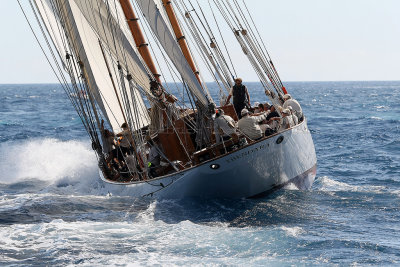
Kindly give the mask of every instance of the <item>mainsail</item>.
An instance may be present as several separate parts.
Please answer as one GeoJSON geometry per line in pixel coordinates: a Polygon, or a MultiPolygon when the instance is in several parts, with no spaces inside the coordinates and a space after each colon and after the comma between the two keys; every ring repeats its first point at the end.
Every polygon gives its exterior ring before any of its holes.
{"type": "Polygon", "coordinates": [[[176,41],[175,37],[172,35],[169,24],[165,20],[165,18],[160,11],[158,5],[152,0],[138,0],[137,3],[138,3],[152,30],[176,68],[182,76],[191,91],[196,97],[199,102],[206,106],[211,102],[201,85],[194,74],[183,54],[176,41]]]}

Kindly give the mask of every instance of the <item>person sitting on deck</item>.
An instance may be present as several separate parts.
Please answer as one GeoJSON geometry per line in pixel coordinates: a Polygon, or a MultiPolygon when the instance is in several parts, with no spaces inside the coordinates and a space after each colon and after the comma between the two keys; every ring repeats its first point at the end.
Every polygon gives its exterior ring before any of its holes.
{"type": "Polygon", "coordinates": [[[216,117],[214,121],[214,128],[216,140],[216,143],[221,143],[221,137],[223,141],[230,139],[233,134],[236,134],[236,128],[235,121],[229,116],[224,114],[224,111],[221,109],[217,109],[216,113],[216,117]],[[222,132],[222,136],[220,136],[220,129],[222,132]]]}
{"type": "Polygon", "coordinates": [[[117,134],[117,137],[120,137],[119,146],[120,149],[122,153],[123,154],[125,155],[126,153],[130,154],[131,147],[131,136],[127,123],[123,123],[121,126],[122,130],[121,132],[117,134]]]}
{"type": "Polygon", "coordinates": [[[300,122],[299,121],[298,118],[296,114],[291,106],[288,106],[288,108],[292,116],[292,118],[295,126],[296,125],[300,122]]]}
{"type": "Polygon", "coordinates": [[[102,149],[104,154],[105,152],[106,156],[106,163],[109,164],[113,164],[116,169],[120,166],[120,163],[117,158],[117,152],[114,133],[104,128],[104,120],[101,120],[101,129],[100,127],[101,132],[102,144],[103,144],[102,149]]]}
{"type": "Polygon", "coordinates": [[[237,115],[240,120],[241,116],[241,110],[247,106],[247,107],[251,107],[250,102],[250,97],[246,86],[242,84],[242,79],[240,78],[236,78],[235,80],[235,84],[231,89],[228,97],[226,101],[225,105],[228,105],[229,102],[231,97],[233,96],[233,105],[237,115]]]}
{"type": "Polygon", "coordinates": [[[261,111],[259,107],[260,103],[259,102],[255,102],[253,107],[254,111],[254,114],[259,113],[264,111],[262,108],[261,111]]]}
{"type": "Polygon", "coordinates": [[[285,109],[281,108],[280,110],[282,115],[280,122],[279,130],[277,131],[281,131],[287,129],[288,129],[294,126],[294,122],[290,111],[289,109],[285,109]]]}
{"type": "Polygon", "coordinates": [[[266,119],[265,114],[263,114],[256,116],[251,116],[249,115],[249,111],[246,109],[242,109],[241,114],[242,118],[238,121],[238,125],[239,131],[245,135],[249,138],[253,140],[261,139],[264,135],[264,133],[269,126],[267,124],[259,125],[259,123],[266,119]]]}
{"type": "Polygon", "coordinates": [[[265,110],[265,108],[264,104],[260,103],[258,105],[258,112],[260,113],[266,111],[268,110],[265,110]]]}
{"type": "Polygon", "coordinates": [[[303,120],[303,114],[302,109],[298,101],[292,98],[290,94],[285,94],[283,97],[284,101],[283,106],[284,109],[288,108],[290,106],[292,107],[295,114],[298,118],[300,122],[301,121],[303,120]]]}
{"type": "Polygon", "coordinates": [[[267,111],[265,112],[270,111],[270,109],[271,105],[267,102],[263,104],[262,103],[264,110],[265,111],[267,111]]]}
{"type": "MultiPolygon", "coordinates": [[[[278,124],[277,121],[275,126],[274,129],[269,122],[268,118],[270,118],[269,116],[271,113],[270,107],[271,107],[268,103],[262,104],[263,103],[259,104],[259,109],[264,111],[265,113],[266,118],[262,122],[263,125],[268,125],[263,127],[266,127],[265,134],[267,136],[271,135],[275,133],[276,133],[276,129],[278,124]]],[[[276,113],[277,117],[278,116],[280,115],[276,113]]],[[[271,115],[274,116],[274,115],[275,114],[271,115]]]]}
{"type": "Polygon", "coordinates": [[[276,110],[274,105],[271,105],[270,108],[269,112],[267,114],[266,119],[266,123],[275,131],[277,131],[279,124],[280,118],[279,114],[276,110]]]}
{"type": "Polygon", "coordinates": [[[161,150],[159,146],[157,145],[158,137],[155,137],[153,141],[150,136],[146,136],[147,141],[147,145],[150,149],[148,156],[148,169],[150,177],[154,178],[158,176],[158,172],[157,171],[158,169],[161,165],[161,150]]]}
{"type": "Polygon", "coordinates": [[[104,120],[101,120],[101,126],[100,131],[101,129],[102,145],[103,143],[102,149],[104,154],[110,155],[115,148],[114,138],[114,134],[108,130],[104,128],[104,120]]]}

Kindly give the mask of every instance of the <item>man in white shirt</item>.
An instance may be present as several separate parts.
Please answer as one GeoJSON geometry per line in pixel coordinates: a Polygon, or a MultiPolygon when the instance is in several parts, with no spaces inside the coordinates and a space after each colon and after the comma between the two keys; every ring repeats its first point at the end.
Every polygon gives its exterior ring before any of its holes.
{"type": "Polygon", "coordinates": [[[262,114],[257,116],[251,116],[249,115],[249,111],[246,109],[242,109],[241,114],[242,118],[238,121],[238,125],[239,131],[248,137],[253,140],[255,140],[259,139],[263,137],[266,129],[270,127],[266,124],[259,125],[259,123],[266,119],[265,113],[262,114]]]}
{"type": "Polygon", "coordinates": [[[288,129],[294,126],[294,122],[291,114],[289,109],[281,109],[281,112],[282,116],[280,120],[280,124],[278,132],[283,130],[288,129]]]}
{"type": "Polygon", "coordinates": [[[298,117],[299,121],[302,121],[303,116],[302,109],[298,101],[292,98],[290,94],[285,94],[283,97],[283,98],[285,101],[283,105],[283,108],[286,109],[290,106],[292,107],[293,111],[294,111],[296,116],[298,117]]]}
{"type": "Polygon", "coordinates": [[[292,117],[294,124],[295,125],[297,125],[299,121],[298,122],[298,118],[296,114],[291,106],[288,106],[288,108],[292,117]]]}
{"type": "Polygon", "coordinates": [[[224,114],[224,112],[222,109],[218,109],[216,113],[216,117],[214,121],[214,128],[216,140],[217,144],[221,142],[221,138],[225,140],[229,139],[232,135],[232,134],[236,134],[236,128],[235,121],[229,116],[224,114]],[[223,135],[220,138],[220,131],[221,130],[223,135]]]}

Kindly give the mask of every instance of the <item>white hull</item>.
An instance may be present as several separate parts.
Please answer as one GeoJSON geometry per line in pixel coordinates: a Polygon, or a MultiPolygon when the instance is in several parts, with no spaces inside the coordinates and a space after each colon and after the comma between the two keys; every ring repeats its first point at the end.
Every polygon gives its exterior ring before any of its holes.
{"type": "Polygon", "coordinates": [[[179,198],[194,197],[217,198],[232,198],[255,197],[266,194],[289,183],[293,183],[300,189],[310,189],[316,174],[316,156],[313,142],[306,120],[290,129],[234,151],[212,160],[205,162],[198,166],[154,180],[148,182],[120,183],[107,180],[102,176],[103,180],[108,183],[107,187],[111,193],[120,195],[139,196],[158,196],[164,198],[179,198]],[[217,168],[212,170],[213,163],[217,168]]]}

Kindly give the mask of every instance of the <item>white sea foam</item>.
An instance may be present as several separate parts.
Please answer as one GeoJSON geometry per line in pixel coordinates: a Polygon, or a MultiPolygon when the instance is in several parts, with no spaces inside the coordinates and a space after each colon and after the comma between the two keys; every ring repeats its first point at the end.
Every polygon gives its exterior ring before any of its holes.
{"type": "Polygon", "coordinates": [[[358,186],[352,185],[342,182],[337,181],[329,178],[327,176],[323,176],[323,177],[318,178],[319,183],[320,181],[321,186],[320,190],[323,191],[358,191],[358,186]]]}
{"type": "Polygon", "coordinates": [[[291,183],[290,183],[284,186],[285,191],[286,190],[299,190],[297,186],[295,184],[291,183]]]}
{"type": "Polygon", "coordinates": [[[290,227],[282,226],[281,229],[289,236],[296,237],[304,232],[304,230],[300,227],[290,227]]]}
{"type": "Polygon", "coordinates": [[[37,139],[22,141],[21,143],[11,142],[0,144],[0,183],[13,183],[28,179],[35,179],[47,181],[56,181],[63,182],[63,179],[67,181],[89,176],[98,175],[95,155],[86,143],[75,141],[62,141],[55,139],[37,139]]]}
{"type": "Polygon", "coordinates": [[[387,109],[387,107],[385,106],[379,105],[381,106],[376,106],[377,109],[387,109]]]}
{"type": "Polygon", "coordinates": [[[353,192],[370,192],[379,193],[384,192],[385,188],[384,186],[362,185],[353,185],[331,179],[327,176],[323,176],[323,177],[318,178],[318,180],[321,186],[319,190],[321,191],[332,192],[344,191],[353,192]]]}
{"type": "MultiPolygon", "coordinates": [[[[205,225],[184,221],[174,224],[151,220],[145,223],[139,220],[131,223],[127,222],[94,222],[88,221],[68,222],[58,219],[48,223],[30,224],[14,224],[7,228],[0,229],[1,244],[16,254],[30,253],[35,252],[40,253],[44,252],[46,256],[69,264],[77,263],[81,266],[116,265],[126,265],[131,262],[140,265],[176,265],[180,266],[229,265],[233,262],[238,265],[254,264],[259,265],[263,262],[276,259],[276,254],[273,250],[278,245],[283,251],[287,245],[280,231],[252,228],[212,227],[205,225]],[[113,254],[103,253],[105,248],[113,254]],[[64,250],[70,253],[59,253],[64,250]]],[[[303,230],[298,227],[283,229],[291,235],[299,235],[303,230]]],[[[44,266],[47,262],[41,262],[44,266]]]]}
{"type": "Polygon", "coordinates": [[[396,195],[396,196],[400,197],[400,190],[394,190],[392,191],[391,192],[391,193],[396,195]]]}
{"type": "Polygon", "coordinates": [[[383,120],[383,118],[374,116],[372,116],[371,119],[376,120],[383,120]]]}

